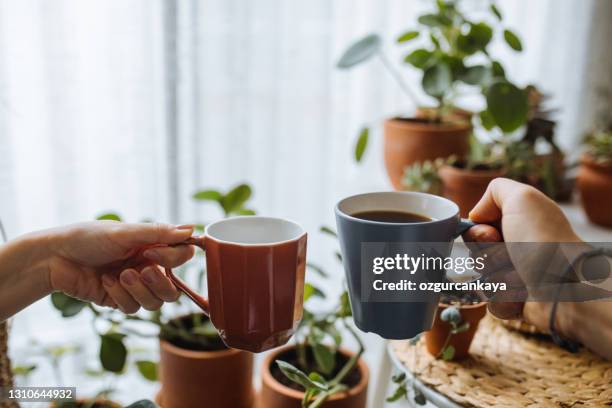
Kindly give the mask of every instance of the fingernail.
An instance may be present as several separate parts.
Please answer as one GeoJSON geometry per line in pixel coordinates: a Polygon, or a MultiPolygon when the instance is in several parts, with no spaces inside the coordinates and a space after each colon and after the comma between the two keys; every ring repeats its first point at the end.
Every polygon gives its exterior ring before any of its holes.
{"type": "Polygon", "coordinates": [[[143,270],[143,272],[141,276],[143,281],[147,284],[154,284],[157,279],[157,277],[155,272],[152,267],[148,267],[143,270]]]}
{"type": "Polygon", "coordinates": [[[150,249],[143,252],[143,256],[152,261],[156,262],[156,263],[160,261],[160,257],[158,253],[154,250],[153,250],[150,249]]]}
{"type": "Polygon", "coordinates": [[[175,228],[178,230],[193,230],[194,226],[193,224],[183,224],[185,225],[180,225],[175,228]]]}
{"type": "Polygon", "coordinates": [[[113,286],[116,282],[116,278],[113,276],[107,274],[103,274],[102,277],[102,281],[104,286],[108,286],[109,287],[113,286]]]}
{"type": "Polygon", "coordinates": [[[134,271],[132,270],[126,270],[120,275],[121,282],[131,286],[135,283],[137,278],[134,271]]]}

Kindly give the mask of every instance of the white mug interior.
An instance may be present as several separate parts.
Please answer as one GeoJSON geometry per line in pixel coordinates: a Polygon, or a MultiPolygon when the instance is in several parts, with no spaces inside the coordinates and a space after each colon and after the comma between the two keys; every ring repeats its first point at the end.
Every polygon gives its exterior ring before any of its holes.
{"type": "Polygon", "coordinates": [[[429,194],[416,192],[378,192],[355,195],[344,199],[338,203],[337,208],[340,212],[348,216],[369,211],[389,211],[408,212],[429,218],[433,221],[448,219],[457,216],[459,209],[455,203],[445,198],[429,194]]]}
{"type": "Polygon", "coordinates": [[[303,228],[298,224],[292,221],[280,218],[257,216],[239,216],[221,220],[210,224],[205,228],[205,236],[220,242],[230,243],[242,245],[261,245],[280,244],[298,239],[306,233],[303,228]]]}

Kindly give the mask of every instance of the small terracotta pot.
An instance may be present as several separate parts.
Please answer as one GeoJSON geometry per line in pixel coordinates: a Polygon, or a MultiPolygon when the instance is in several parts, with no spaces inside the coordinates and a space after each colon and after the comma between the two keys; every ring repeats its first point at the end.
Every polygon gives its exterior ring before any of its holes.
{"type": "MultiPolygon", "coordinates": [[[[287,346],[275,350],[267,354],[261,366],[261,371],[262,385],[259,399],[258,408],[301,408],[301,403],[304,393],[288,387],[278,382],[272,375],[270,371],[270,366],[283,354],[296,346],[287,346]]],[[[357,365],[361,375],[359,383],[347,391],[333,395],[323,404],[323,408],[365,408],[367,401],[367,391],[369,379],[369,370],[363,359],[359,359],[357,365]]],[[[354,354],[344,349],[339,351],[349,358],[354,354]]]]}
{"type": "Polygon", "coordinates": [[[608,227],[612,227],[612,212],[611,208],[612,198],[612,164],[604,164],[594,161],[590,155],[584,154],[581,160],[581,164],[577,178],[577,184],[584,209],[590,221],[596,224],[608,227]]]}
{"type": "MultiPolygon", "coordinates": [[[[455,107],[443,114],[442,119],[445,122],[454,122],[463,121],[461,122],[471,123],[474,113],[470,111],[461,108],[455,107]]],[[[437,113],[437,109],[429,107],[421,107],[417,109],[415,116],[417,118],[422,119],[435,120],[437,113]]]]}
{"type": "Polygon", "coordinates": [[[196,408],[207,406],[218,408],[249,408],[253,406],[254,400],[254,390],[252,382],[253,364],[253,354],[235,349],[230,349],[215,351],[195,351],[179,348],[164,340],[160,340],[160,379],[162,387],[155,401],[163,408],[196,408]]]}
{"type": "MultiPolygon", "coordinates": [[[[463,320],[470,323],[469,329],[464,332],[452,335],[448,344],[453,346],[455,350],[453,360],[459,360],[469,356],[468,352],[480,321],[486,314],[487,302],[482,302],[475,304],[458,306],[463,320]]],[[[438,356],[441,352],[444,346],[451,329],[451,324],[440,319],[440,313],[450,305],[440,304],[431,330],[425,333],[426,346],[429,353],[434,356],[438,356]]]]}
{"type": "Polygon", "coordinates": [[[469,152],[469,137],[472,130],[471,124],[461,121],[454,123],[435,124],[415,119],[400,119],[396,118],[385,121],[384,128],[384,152],[385,164],[389,178],[396,190],[403,190],[401,181],[406,167],[417,162],[422,162],[428,160],[432,161],[438,158],[446,158],[452,155],[462,158],[469,152]]]}
{"type": "Polygon", "coordinates": [[[504,175],[504,170],[468,170],[449,165],[444,165],[439,169],[438,173],[443,185],[443,196],[454,202],[459,206],[461,217],[466,217],[483,195],[489,183],[494,179],[504,175]]]}

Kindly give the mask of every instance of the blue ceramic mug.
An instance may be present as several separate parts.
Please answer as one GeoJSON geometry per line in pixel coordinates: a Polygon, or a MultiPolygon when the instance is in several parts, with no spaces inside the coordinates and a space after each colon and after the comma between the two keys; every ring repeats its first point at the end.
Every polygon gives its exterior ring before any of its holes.
{"type": "Polygon", "coordinates": [[[460,218],[458,206],[452,201],[435,195],[413,192],[378,192],[355,195],[341,200],[335,207],[336,221],[353,316],[356,326],[362,331],[375,333],[386,339],[408,339],[431,328],[439,300],[439,294],[426,294],[427,298],[416,301],[369,301],[362,297],[362,256],[363,244],[374,243],[446,243],[443,256],[450,255],[453,240],[475,224],[460,218]],[[371,211],[392,211],[416,214],[427,217],[428,221],[407,223],[383,222],[357,218],[352,215],[371,211]]]}

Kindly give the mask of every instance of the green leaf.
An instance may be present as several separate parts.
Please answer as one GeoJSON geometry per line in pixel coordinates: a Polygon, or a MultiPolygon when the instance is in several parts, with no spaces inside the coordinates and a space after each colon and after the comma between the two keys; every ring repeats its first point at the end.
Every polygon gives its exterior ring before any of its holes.
{"type": "Polygon", "coordinates": [[[243,208],[236,211],[235,212],[236,214],[245,216],[249,216],[256,215],[256,213],[254,210],[250,209],[243,208]]]}
{"type": "Polygon", "coordinates": [[[135,402],[125,408],[157,408],[156,404],[149,400],[141,400],[136,402],[135,402]]]}
{"type": "Polygon", "coordinates": [[[193,195],[193,199],[198,200],[203,200],[220,202],[223,196],[219,191],[213,190],[204,190],[194,193],[193,195]]]}
{"type": "Polygon", "coordinates": [[[351,310],[349,296],[347,291],[345,291],[341,294],[340,301],[340,305],[338,315],[340,317],[348,317],[352,316],[352,312],[351,310]]]}
{"type": "Polygon", "coordinates": [[[483,51],[492,39],[493,31],[491,27],[485,23],[478,23],[470,25],[470,30],[465,34],[461,34],[457,39],[457,47],[463,52],[469,55],[473,54],[478,51],[483,51]]]}
{"type": "Polygon", "coordinates": [[[503,18],[501,13],[498,8],[493,2],[490,6],[490,9],[492,13],[496,16],[499,21],[502,21],[503,18]]]}
{"type": "Polygon", "coordinates": [[[318,368],[323,374],[331,374],[331,373],[335,367],[336,353],[328,347],[321,343],[316,343],[312,345],[312,347],[314,358],[318,368]]]}
{"type": "Polygon", "coordinates": [[[400,373],[393,375],[391,379],[393,383],[399,383],[403,382],[406,378],[406,376],[405,372],[400,372],[400,373]]]}
{"type": "Polygon", "coordinates": [[[148,380],[153,382],[158,381],[158,366],[156,362],[151,361],[139,360],[141,361],[136,361],[136,365],[138,370],[143,377],[148,380]]]}
{"type": "Polygon", "coordinates": [[[492,130],[495,126],[495,122],[489,111],[485,110],[481,112],[480,113],[480,118],[482,126],[487,130],[492,130]]]}
{"type": "Polygon", "coordinates": [[[361,130],[357,142],[355,146],[355,161],[360,162],[366,149],[368,143],[369,135],[369,128],[365,127],[361,130]]]}
{"type": "Polygon", "coordinates": [[[453,22],[449,18],[443,15],[439,14],[426,14],[418,17],[418,22],[423,25],[431,27],[437,27],[448,26],[453,22]]]}
{"type": "Polygon", "coordinates": [[[396,389],[394,393],[390,396],[386,398],[386,402],[391,402],[389,403],[395,402],[403,398],[407,398],[408,396],[407,388],[403,385],[399,385],[396,389]]]}
{"type": "Polygon", "coordinates": [[[311,388],[317,388],[325,391],[329,388],[326,384],[311,380],[305,373],[294,366],[286,362],[279,360],[275,360],[279,368],[286,377],[292,381],[303,386],[307,390],[311,388]]]}
{"type": "Polygon", "coordinates": [[[425,49],[417,49],[412,52],[405,57],[404,61],[412,65],[417,68],[422,69],[428,66],[433,57],[433,53],[425,49]]]}
{"type": "Polygon", "coordinates": [[[325,294],[320,289],[309,283],[305,283],[304,288],[304,302],[305,302],[314,296],[316,297],[325,298],[325,294]]]}
{"type": "Polygon", "coordinates": [[[503,67],[500,62],[496,61],[493,61],[491,66],[493,77],[496,78],[504,79],[505,77],[505,71],[503,67]]]}
{"type": "Polygon", "coordinates": [[[87,303],[77,299],[71,297],[60,292],[55,292],[51,294],[51,300],[53,305],[57,310],[61,311],[62,317],[71,317],[77,315],[87,304],[87,303]]]}
{"type": "Polygon", "coordinates": [[[408,31],[404,33],[397,38],[397,42],[400,43],[411,41],[419,36],[419,32],[414,30],[412,31],[408,31]]]}
{"type": "Polygon", "coordinates": [[[306,266],[310,269],[317,273],[320,276],[326,278],[329,276],[321,267],[315,264],[308,262],[307,262],[306,266]]]}
{"type": "Polygon", "coordinates": [[[327,226],[321,226],[320,228],[320,232],[330,235],[337,238],[337,233],[331,228],[327,226]]]}
{"type": "Polygon", "coordinates": [[[227,214],[235,212],[241,209],[244,204],[248,201],[252,194],[252,188],[247,184],[240,184],[231,190],[224,196],[222,197],[221,202],[223,208],[227,214]]]}
{"type": "Polygon", "coordinates": [[[118,214],[114,213],[106,213],[101,215],[100,215],[95,219],[100,220],[107,220],[122,221],[120,216],[118,214]]]}
{"type": "Polygon", "coordinates": [[[453,359],[455,354],[455,350],[454,346],[450,345],[446,347],[442,353],[441,358],[445,361],[449,361],[453,359]]]}
{"type": "Polygon", "coordinates": [[[504,33],[504,38],[507,44],[514,50],[519,52],[523,50],[523,47],[521,42],[519,38],[516,34],[511,31],[505,28],[504,33]]]}
{"type": "Polygon", "coordinates": [[[16,365],[18,366],[13,366],[11,370],[14,375],[17,376],[21,376],[26,377],[34,371],[37,367],[37,365],[24,365],[26,366],[16,365]]]}
{"type": "Polygon", "coordinates": [[[436,64],[426,70],[423,76],[422,82],[423,90],[430,96],[440,99],[449,91],[452,85],[452,74],[448,64],[436,64]]]}
{"type": "Polygon", "coordinates": [[[117,333],[108,333],[101,336],[101,343],[99,357],[104,370],[116,373],[122,372],[125,366],[127,355],[127,350],[123,342],[124,335],[117,333]]]}
{"type": "Polygon", "coordinates": [[[337,63],[337,67],[341,69],[347,69],[367,60],[373,56],[379,51],[381,44],[381,38],[376,34],[371,34],[354,43],[346,50],[337,63]]]}
{"type": "Polygon", "coordinates": [[[486,92],[487,108],[496,124],[503,132],[508,133],[513,132],[526,123],[528,111],[528,101],[526,92],[518,88],[514,85],[508,82],[499,82],[492,85],[486,92]]]}
{"type": "Polygon", "coordinates": [[[437,37],[432,33],[431,35],[430,33],[430,39],[431,41],[434,45],[436,49],[440,49],[441,47],[440,43],[437,37]]]}
{"type": "Polygon", "coordinates": [[[489,70],[487,67],[480,65],[475,66],[467,67],[461,76],[461,80],[466,83],[470,85],[480,85],[486,83],[488,78],[489,70]]]}
{"type": "Polygon", "coordinates": [[[102,214],[95,218],[98,220],[107,220],[118,221],[122,221],[121,217],[118,214],[114,213],[104,213],[106,214],[102,214]]]}

